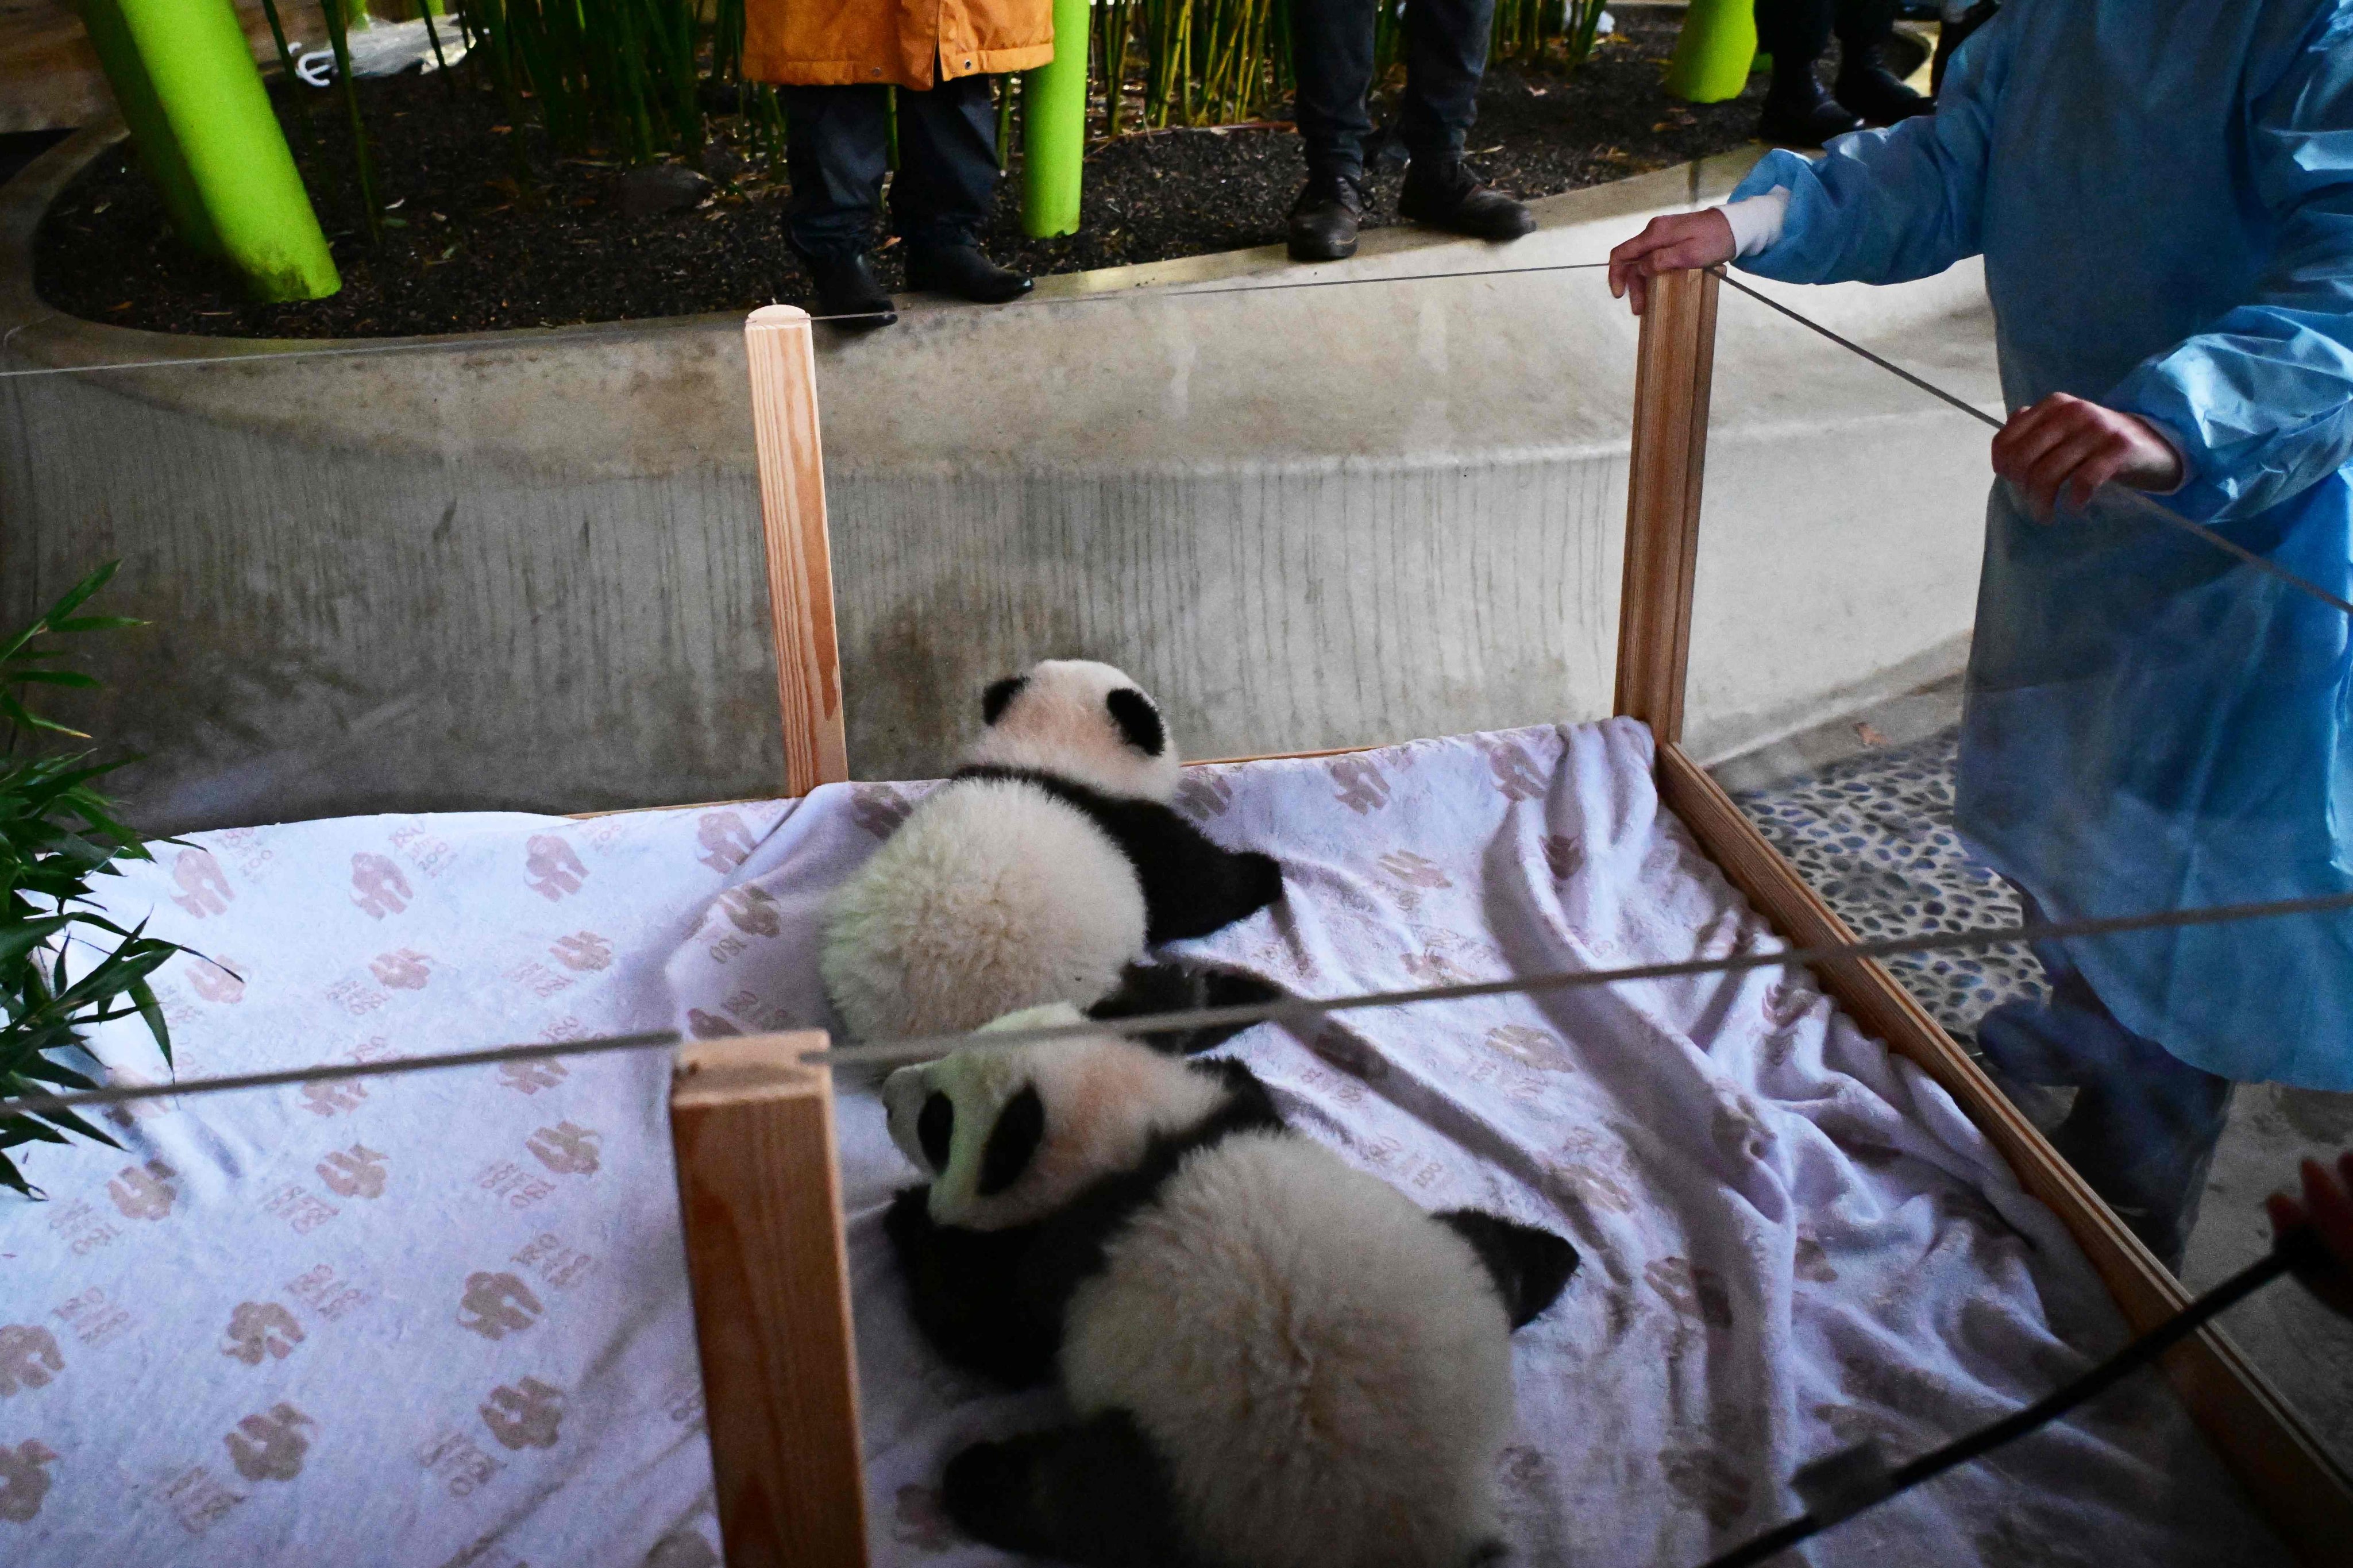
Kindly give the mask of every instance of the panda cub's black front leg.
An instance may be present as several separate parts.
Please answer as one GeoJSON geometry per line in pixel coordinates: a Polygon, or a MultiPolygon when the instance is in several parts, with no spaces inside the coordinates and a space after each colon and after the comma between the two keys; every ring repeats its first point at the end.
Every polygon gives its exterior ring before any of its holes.
{"type": "Polygon", "coordinates": [[[1256,912],[1282,897],[1281,864],[1262,852],[1227,850],[1167,807],[1153,803],[1131,803],[1115,834],[1138,873],[1147,905],[1147,942],[1152,945],[1208,935],[1256,912]]]}
{"type": "Polygon", "coordinates": [[[1005,1550],[1100,1568],[1185,1568],[1174,1495],[1165,1462],[1127,1412],[1115,1409],[1080,1424],[968,1447],[949,1462],[943,1479],[943,1505],[958,1526],[973,1538],[1005,1550]]]}
{"type": "Polygon", "coordinates": [[[1060,1342],[1059,1324],[1043,1321],[1025,1308],[1017,1281],[1036,1233],[1034,1226],[987,1232],[937,1225],[928,1211],[928,1187],[915,1186],[899,1192],[885,1217],[884,1228],[906,1281],[912,1315],[927,1340],[950,1362],[1018,1388],[1042,1382],[1051,1375],[1060,1342]]]}
{"type": "MultiPolygon", "coordinates": [[[[1285,995],[1280,987],[1242,971],[1183,962],[1131,963],[1124,968],[1119,987],[1084,1010],[1087,1016],[1103,1022],[1210,1008],[1258,1005],[1280,1000],[1285,995]]],[[[1168,1054],[1189,1055],[1209,1050],[1251,1026],[1238,1024],[1198,1028],[1159,1031],[1137,1037],[1145,1044],[1168,1054]]]]}

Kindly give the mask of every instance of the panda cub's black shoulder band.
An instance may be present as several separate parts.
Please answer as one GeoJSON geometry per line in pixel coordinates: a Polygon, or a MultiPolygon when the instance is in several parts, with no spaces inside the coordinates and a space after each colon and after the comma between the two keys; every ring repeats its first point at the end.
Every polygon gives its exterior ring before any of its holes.
{"type": "Polygon", "coordinates": [[[1083,813],[1110,837],[1134,869],[1145,899],[1148,942],[1152,945],[1208,935],[1274,902],[1282,893],[1281,868],[1272,858],[1259,852],[1226,850],[1161,802],[1113,796],[1049,772],[977,763],[957,770],[953,780],[1002,780],[1028,784],[1083,813]]]}
{"type": "Polygon", "coordinates": [[[1105,1267],[1107,1245],[1137,1212],[1151,1204],[1187,1155],[1243,1132],[1283,1130],[1284,1125],[1265,1087],[1241,1061],[1220,1059],[1192,1062],[1189,1070],[1216,1078],[1229,1095],[1228,1100],[1202,1122],[1178,1134],[1155,1136],[1137,1167],[1094,1182],[1070,1205],[1036,1225],[1037,1239],[1023,1264],[1020,1287],[1028,1312],[1057,1321],[1076,1287],[1105,1267]]]}

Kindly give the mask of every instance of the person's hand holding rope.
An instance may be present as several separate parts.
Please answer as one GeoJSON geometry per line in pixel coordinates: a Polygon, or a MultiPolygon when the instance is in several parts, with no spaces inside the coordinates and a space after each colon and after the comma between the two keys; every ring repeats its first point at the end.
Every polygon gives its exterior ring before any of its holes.
{"type": "MultiPolygon", "coordinates": [[[[2063,499],[2074,510],[2087,507],[2099,486],[2111,480],[2136,489],[2164,492],[2179,487],[2184,477],[2180,454],[2148,421],[2064,393],[2055,393],[2010,416],[1991,444],[1994,471],[2021,489],[2037,521],[2049,521],[2063,499]]],[[[1627,298],[1638,317],[1646,310],[1649,279],[1667,271],[1717,267],[1734,260],[1741,247],[1725,208],[1661,216],[1610,252],[1609,279],[1613,298],[1627,298]]]]}
{"type": "Polygon", "coordinates": [[[2086,508],[2101,484],[2112,480],[2137,489],[2163,492],[2178,487],[2184,478],[2180,455],[2148,421],[2064,393],[2055,393],[2010,416],[1991,444],[1995,474],[2019,488],[2037,521],[2049,521],[2063,498],[2074,510],[2086,508]]]}

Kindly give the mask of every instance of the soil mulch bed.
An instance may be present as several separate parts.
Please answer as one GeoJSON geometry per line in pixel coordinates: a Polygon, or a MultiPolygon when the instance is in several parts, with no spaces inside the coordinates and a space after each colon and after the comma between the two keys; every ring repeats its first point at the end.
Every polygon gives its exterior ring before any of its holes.
{"type": "MultiPolygon", "coordinates": [[[[158,198],[121,150],[99,158],[54,203],[36,238],[37,289],[55,307],[93,321],[179,333],[295,338],[448,333],[745,310],[773,301],[803,302],[808,283],[780,238],[784,170],[751,157],[736,118],[716,119],[700,167],[715,184],[689,209],[640,216],[625,210],[614,162],[554,155],[534,126],[508,126],[495,96],[461,67],[450,78],[407,76],[359,84],[392,226],[371,248],[348,180],[347,136],[337,96],[304,89],[302,105],[272,88],[293,144],[311,178],[344,286],[333,298],[293,304],[250,305],[231,280],[173,238],[158,198]]],[[[1498,64],[1487,73],[1472,163],[1491,183],[1531,198],[1615,180],[1742,145],[1755,128],[1763,78],[1738,101],[1698,107],[1669,100],[1660,83],[1682,12],[1618,11],[1618,29],[1577,71],[1498,64]]],[[[1100,148],[1087,162],[1083,227],[1073,237],[1032,242],[1019,236],[1018,157],[985,242],[993,256],[1046,275],[1276,243],[1304,171],[1298,138],[1286,127],[1130,134],[1100,148]]],[[[1366,225],[1393,223],[1398,174],[1375,178],[1366,225]]],[[[885,286],[901,284],[894,241],[879,255],[885,286]]]]}

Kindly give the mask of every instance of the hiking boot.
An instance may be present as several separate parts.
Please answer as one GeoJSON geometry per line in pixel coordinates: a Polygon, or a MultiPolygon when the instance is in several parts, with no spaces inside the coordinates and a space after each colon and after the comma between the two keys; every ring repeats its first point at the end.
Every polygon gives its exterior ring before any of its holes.
{"type": "Polygon", "coordinates": [[[1835,101],[1873,126],[1890,125],[1917,115],[1935,112],[1934,102],[1908,86],[1883,63],[1876,47],[1846,50],[1833,92],[1835,101]]]}
{"type": "Polygon", "coordinates": [[[1288,252],[1293,260],[1309,262],[1345,259],[1356,252],[1364,203],[1361,176],[1350,170],[1313,173],[1290,211],[1287,236],[1288,252]]]}
{"type": "Polygon", "coordinates": [[[850,331],[867,331],[896,322],[895,304],[875,279],[863,252],[843,256],[799,258],[815,283],[817,309],[811,313],[821,319],[831,318],[835,326],[850,331]]]}
{"type": "Polygon", "coordinates": [[[915,247],[911,245],[905,261],[906,279],[912,289],[944,293],[976,303],[1002,304],[1029,292],[1034,286],[1031,278],[1016,270],[997,266],[975,246],[960,245],[915,247]]]}
{"type": "Polygon", "coordinates": [[[1833,137],[1862,128],[1862,121],[1806,70],[1798,73],[1792,85],[1786,87],[1778,74],[1766,100],[1757,134],[1767,142],[1797,147],[1819,147],[1833,137]]]}
{"type": "Polygon", "coordinates": [[[1415,158],[1409,166],[1398,200],[1399,214],[1420,224],[1454,233],[1496,242],[1520,238],[1536,228],[1535,219],[1524,204],[1479,182],[1459,156],[1442,159],[1415,158]]]}

